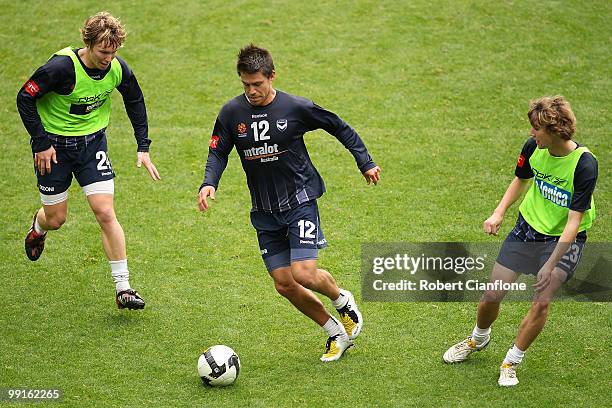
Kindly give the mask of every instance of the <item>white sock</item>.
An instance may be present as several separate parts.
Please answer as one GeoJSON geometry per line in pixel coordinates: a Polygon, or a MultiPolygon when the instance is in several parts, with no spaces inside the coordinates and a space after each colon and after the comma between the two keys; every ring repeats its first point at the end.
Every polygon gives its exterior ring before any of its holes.
{"type": "Polygon", "coordinates": [[[517,346],[513,344],[513,345],[508,351],[505,358],[504,359],[503,363],[520,364],[525,354],[525,351],[520,350],[517,346]]]}
{"type": "Polygon", "coordinates": [[[42,227],[39,223],[38,218],[37,216],[34,223],[34,229],[37,234],[42,235],[46,233],[47,231],[44,229],[42,227]]]}
{"type": "Polygon", "coordinates": [[[478,344],[482,344],[483,343],[490,337],[491,329],[490,327],[486,329],[482,329],[475,325],[471,336],[474,341],[478,344]]]}
{"type": "Polygon", "coordinates": [[[109,261],[111,268],[111,274],[116,286],[116,291],[118,293],[124,290],[130,289],[129,278],[129,273],[127,265],[127,259],[116,261],[109,261]]]}
{"type": "Polygon", "coordinates": [[[329,320],[322,326],[323,328],[326,332],[329,337],[332,337],[337,335],[341,335],[347,336],[347,335],[343,327],[338,320],[337,320],[332,316],[330,316],[329,320]]]}
{"type": "Polygon", "coordinates": [[[347,305],[349,299],[348,295],[348,291],[346,291],[342,289],[340,289],[340,293],[339,297],[335,300],[332,301],[332,305],[335,307],[333,308],[340,309],[347,305]]]}

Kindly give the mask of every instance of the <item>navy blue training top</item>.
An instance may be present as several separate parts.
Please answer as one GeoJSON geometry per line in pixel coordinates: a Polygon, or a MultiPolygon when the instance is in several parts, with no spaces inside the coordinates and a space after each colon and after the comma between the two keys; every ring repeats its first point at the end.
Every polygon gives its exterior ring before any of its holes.
{"type": "Polygon", "coordinates": [[[309,157],[303,138],[306,132],[318,129],[322,129],[334,136],[349,150],[356,160],[357,166],[362,173],[376,166],[357,132],[335,114],[324,109],[307,99],[276,90],[276,96],[271,103],[265,106],[252,106],[244,94],[237,96],[224,105],[217,117],[211,138],[204,180],[201,186],[209,185],[217,188],[222,174],[227,164],[229,154],[235,145],[245,173],[252,200],[252,211],[280,212],[292,209],[303,203],[320,197],[325,191],[324,183],[309,157]]]}

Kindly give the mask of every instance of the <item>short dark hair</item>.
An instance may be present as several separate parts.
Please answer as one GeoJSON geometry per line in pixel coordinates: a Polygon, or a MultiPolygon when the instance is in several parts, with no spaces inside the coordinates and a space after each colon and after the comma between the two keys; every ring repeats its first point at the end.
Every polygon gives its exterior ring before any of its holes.
{"type": "Polygon", "coordinates": [[[257,46],[252,43],[239,50],[238,54],[237,67],[237,72],[239,76],[242,73],[253,74],[260,72],[270,79],[275,68],[270,52],[266,49],[257,46]]]}

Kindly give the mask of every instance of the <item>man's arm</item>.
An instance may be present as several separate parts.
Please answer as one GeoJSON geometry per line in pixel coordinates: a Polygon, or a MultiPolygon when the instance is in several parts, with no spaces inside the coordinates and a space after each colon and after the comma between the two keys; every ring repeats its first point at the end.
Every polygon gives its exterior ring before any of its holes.
{"type": "Polygon", "coordinates": [[[517,177],[515,177],[508,187],[500,202],[492,214],[483,224],[484,232],[491,235],[497,235],[500,228],[507,209],[518,200],[529,187],[531,179],[524,179],[517,177]]]}
{"type": "Polygon", "coordinates": [[[134,134],[138,147],[138,152],[148,152],[151,141],[148,137],[148,122],[145,102],[143,93],[137,81],[136,77],[125,61],[117,56],[117,60],[120,62],[122,69],[122,80],[116,89],[121,93],[126,111],[134,130],[134,134]]]}
{"type": "Polygon", "coordinates": [[[591,208],[591,204],[592,198],[598,177],[598,163],[594,156],[589,152],[585,152],[581,156],[576,166],[574,174],[574,190],[569,208],[571,210],[583,212],[591,208]]]}
{"type": "Polygon", "coordinates": [[[74,67],[69,57],[65,56],[54,56],[42,66],[37,69],[21,88],[17,95],[16,102],[19,113],[23,123],[31,138],[31,145],[33,153],[43,152],[51,148],[51,143],[44,128],[40,117],[37,110],[37,100],[50,92],[54,92],[64,95],[69,94],[74,86],[75,80],[74,67]]]}
{"type": "Polygon", "coordinates": [[[569,207],[568,220],[560,238],[553,252],[547,262],[543,265],[538,274],[538,280],[534,287],[537,291],[542,291],[550,282],[552,276],[552,272],[562,258],[570,248],[576,237],[584,214],[591,206],[592,197],[598,176],[598,166],[597,161],[591,153],[583,153],[577,164],[574,175],[574,193],[569,207]]]}
{"type": "Polygon", "coordinates": [[[217,117],[209,145],[209,152],[205,170],[205,174],[203,182],[200,187],[198,195],[198,206],[201,211],[206,211],[209,207],[207,200],[209,196],[215,201],[215,193],[223,173],[227,165],[229,155],[234,145],[232,140],[228,132],[227,133],[217,117]]]}
{"type": "Polygon", "coordinates": [[[51,162],[57,163],[55,150],[48,137],[37,109],[37,100],[50,92],[54,92],[64,95],[68,94],[72,91],[75,81],[74,67],[69,57],[63,56],[53,56],[49,61],[35,71],[22,87],[18,93],[16,101],[17,107],[24,126],[30,135],[30,141],[33,154],[34,164],[42,176],[51,172],[51,162]]]}
{"type": "Polygon", "coordinates": [[[536,291],[540,292],[548,286],[552,277],[552,272],[562,258],[567,252],[574,241],[579,231],[580,224],[585,213],[577,211],[569,210],[567,222],[554,250],[548,260],[541,268],[537,276],[537,282],[533,285],[536,291]]]}
{"type": "Polygon", "coordinates": [[[484,221],[483,226],[484,232],[491,235],[497,235],[502,223],[503,219],[508,208],[521,197],[524,192],[528,189],[530,180],[534,177],[529,161],[530,157],[536,149],[536,144],[534,139],[530,137],[524,144],[517,160],[515,171],[515,177],[510,184],[500,202],[490,217],[484,221]]]}
{"type": "MultiPolygon", "coordinates": [[[[311,106],[307,107],[305,117],[305,122],[309,130],[322,129],[326,131],[338,139],[352,154],[360,171],[365,176],[368,171],[378,167],[369,154],[365,145],[357,132],[344,121],[334,113],[326,110],[311,102],[311,106]]],[[[378,175],[380,167],[377,172],[369,172],[376,174],[376,183],[378,180],[378,175]]],[[[369,181],[368,177],[365,178],[369,181]]]]}
{"type": "Polygon", "coordinates": [[[148,125],[146,107],[143,94],[135,76],[125,61],[118,57],[116,58],[120,62],[122,69],[122,81],[116,89],[121,93],[126,111],[134,130],[134,134],[137,144],[137,167],[144,165],[153,180],[160,180],[161,178],[157,169],[151,160],[149,153],[149,148],[151,141],[148,137],[148,125]]]}
{"type": "Polygon", "coordinates": [[[40,117],[37,111],[36,103],[36,99],[40,93],[40,87],[37,81],[32,77],[25,83],[18,93],[16,103],[22,121],[31,138],[31,147],[34,154],[51,148],[51,142],[47,137],[40,117]]]}

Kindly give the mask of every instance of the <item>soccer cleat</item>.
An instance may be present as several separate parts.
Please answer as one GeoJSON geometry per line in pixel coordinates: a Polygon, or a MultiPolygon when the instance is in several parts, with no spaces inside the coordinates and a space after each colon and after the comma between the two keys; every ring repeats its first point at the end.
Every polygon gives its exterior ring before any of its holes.
{"type": "Polygon", "coordinates": [[[335,361],[339,359],[347,349],[353,346],[353,342],[349,339],[341,335],[336,335],[328,338],[326,345],[326,351],[320,359],[321,361],[326,362],[335,361]]]}
{"type": "Polygon", "coordinates": [[[458,343],[451,347],[444,353],[443,358],[444,362],[449,363],[457,363],[465,361],[473,352],[482,350],[488,345],[490,341],[490,337],[488,337],[486,341],[479,346],[470,336],[464,340],[458,343]]]}
{"type": "Polygon", "coordinates": [[[36,261],[41,255],[43,251],[46,237],[46,232],[43,234],[38,234],[34,227],[38,210],[34,215],[33,219],[32,224],[26,236],[25,241],[25,251],[28,258],[32,261],[36,261]]]}
{"type": "Polygon", "coordinates": [[[117,293],[116,298],[116,303],[119,309],[123,309],[126,308],[131,310],[140,309],[144,309],[145,303],[138,293],[132,289],[128,289],[117,293]]]}
{"type": "Polygon", "coordinates": [[[498,381],[499,386],[508,387],[517,385],[519,382],[516,375],[516,369],[518,364],[507,363],[503,363],[500,368],[500,375],[498,381]]]}
{"type": "Polygon", "coordinates": [[[348,335],[350,340],[354,340],[360,333],[362,329],[363,325],[363,320],[362,315],[359,310],[357,306],[354,298],[351,292],[346,291],[345,294],[348,298],[347,304],[343,307],[337,310],[340,316],[341,323],[342,323],[348,335]]]}

